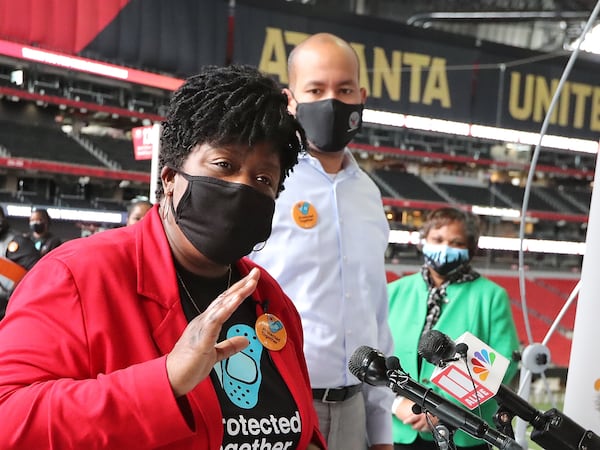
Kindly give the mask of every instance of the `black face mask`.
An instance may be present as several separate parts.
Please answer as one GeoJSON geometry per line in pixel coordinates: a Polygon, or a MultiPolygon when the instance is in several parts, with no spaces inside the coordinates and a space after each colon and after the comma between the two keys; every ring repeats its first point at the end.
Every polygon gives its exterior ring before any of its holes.
{"type": "Polygon", "coordinates": [[[305,103],[298,103],[296,111],[297,119],[305,130],[307,139],[319,150],[325,152],[334,152],[341,151],[353,138],[361,128],[363,104],[347,104],[335,99],[327,99],[320,101],[305,103]]]}
{"type": "Polygon", "coordinates": [[[214,177],[194,176],[179,172],[189,183],[175,210],[171,201],[171,206],[176,222],[183,233],[199,252],[216,263],[227,265],[232,263],[249,253],[257,243],[266,241],[270,234],[275,205],[274,199],[245,184],[227,182],[214,177]]]}
{"type": "Polygon", "coordinates": [[[29,224],[30,230],[35,233],[40,234],[44,233],[46,230],[45,224],[40,222],[33,222],[29,224]]]}

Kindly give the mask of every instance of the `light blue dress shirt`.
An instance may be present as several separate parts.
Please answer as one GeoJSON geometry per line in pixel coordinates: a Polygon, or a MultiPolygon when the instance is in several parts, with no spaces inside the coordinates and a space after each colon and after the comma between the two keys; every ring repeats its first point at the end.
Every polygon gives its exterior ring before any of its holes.
{"type": "MultiPolygon", "coordinates": [[[[272,233],[262,250],[253,252],[250,256],[254,261],[265,268],[279,283],[297,307],[302,319],[304,334],[304,349],[313,388],[332,388],[357,384],[359,380],[348,371],[348,362],[355,350],[364,345],[379,349],[386,355],[393,355],[393,345],[387,318],[388,306],[384,256],[389,236],[389,229],[378,188],[374,183],[359,167],[350,151],[346,148],[342,170],[336,174],[327,174],[317,159],[307,154],[300,155],[298,164],[284,184],[285,188],[276,201],[272,233]],[[293,209],[300,207],[299,202],[309,202],[319,216],[312,228],[302,228],[293,217],[293,209]]],[[[364,385],[369,443],[391,443],[391,405],[394,395],[389,388],[364,385]]]]}

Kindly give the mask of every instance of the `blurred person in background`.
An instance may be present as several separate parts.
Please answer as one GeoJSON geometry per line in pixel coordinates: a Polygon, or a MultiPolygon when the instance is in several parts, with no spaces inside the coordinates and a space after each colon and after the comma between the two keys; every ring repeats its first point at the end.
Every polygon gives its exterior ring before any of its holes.
{"type": "Polygon", "coordinates": [[[144,200],[133,201],[129,206],[127,210],[127,217],[126,224],[127,226],[136,223],[143,218],[148,211],[152,208],[152,204],[148,201],[144,200]]]}
{"type": "Polygon", "coordinates": [[[39,260],[40,256],[39,252],[35,247],[33,243],[28,237],[13,231],[5,215],[4,209],[0,206],[0,320],[4,317],[9,298],[17,284],[29,269],[39,260]]]}
{"type": "Polygon", "coordinates": [[[304,356],[302,328],[297,311],[276,281],[244,256],[269,237],[275,201],[304,141],[303,129],[287,110],[286,97],[274,82],[248,66],[231,66],[223,68],[211,67],[188,79],[173,95],[162,130],[157,203],[138,225],[121,227],[67,242],[46,256],[25,277],[10,302],[6,318],[0,324],[0,419],[4,432],[0,433],[0,449],[157,449],[166,450],[251,448],[322,449],[326,447],[318,428],[304,356]]]}
{"type": "Polygon", "coordinates": [[[30,215],[29,222],[30,233],[29,235],[30,239],[34,242],[35,248],[39,251],[41,256],[43,256],[53,249],[62,244],[62,240],[50,232],[51,219],[46,209],[33,209],[30,215]]]}
{"type": "Polygon", "coordinates": [[[277,200],[272,233],[263,249],[252,253],[251,258],[270,272],[294,302],[300,313],[304,329],[306,355],[320,426],[331,450],[392,450],[392,438],[390,408],[394,397],[391,391],[361,383],[348,369],[348,363],[356,348],[365,345],[375,347],[387,354],[392,354],[392,341],[387,318],[388,309],[384,257],[389,235],[389,227],[384,213],[380,191],[366,173],[361,170],[347,146],[359,130],[366,93],[359,83],[359,63],[356,53],[347,42],[332,34],[320,33],[308,38],[291,51],[288,62],[289,88],[285,89],[289,110],[294,113],[306,132],[309,147],[299,156],[299,162],[286,182],[286,188],[277,200]]]}
{"type": "MultiPolygon", "coordinates": [[[[418,346],[422,336],[431,330],[437,330],[454,340],[468,331],[511,361],[513,351],[520,349],[508,295],[503,288],[481,275],[472,268],[471,261],[477,252],[479,236],[479,224],[476,215],[453,208],[447,207],[431,211],[421,229],[422,249],[424,263],[419,272],[391,282],[388,286],[390,307],[389,318],[395,345],[395,354],[400,360],[403,370],[420,383],[453,402],[459,403],[430,381],[435,366],[424,360],[418,353],[418,346]]],[[[437,450],[437,445],[433,440],[430,425],[437,423],[437,418],[431,414],[417,413],[412,409],[414,402],[399,395],[392,406],[395,450],[437,450]]],[[[459,450],[488,450],[488,445],[459,430],[455,434],[454,440],[459,450]]],[[[497,409],[497,403],[492,399],[481,405],[482,418],[495,428],[492,418],[497,409]]],[[[513,361],[504,378],[504,382],[508,383],[518,369],[513,361]]]]}

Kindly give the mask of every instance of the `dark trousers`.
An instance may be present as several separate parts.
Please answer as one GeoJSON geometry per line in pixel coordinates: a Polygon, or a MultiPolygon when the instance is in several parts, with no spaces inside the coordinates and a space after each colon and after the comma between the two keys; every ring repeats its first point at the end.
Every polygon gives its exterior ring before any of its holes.
{"type": "MultiPolygon", "coordinates": [[[[417,438],[413,443],[409,444],[402,444],[394,443],[394,450],[438,450],[436,443],[432,441],[428,441],[423,439],[418,435],[417,438]]],[[[486,443],[481,445],[466,447],[456,447],[457,450],[489,450],[490,448],[486,443]]]]}

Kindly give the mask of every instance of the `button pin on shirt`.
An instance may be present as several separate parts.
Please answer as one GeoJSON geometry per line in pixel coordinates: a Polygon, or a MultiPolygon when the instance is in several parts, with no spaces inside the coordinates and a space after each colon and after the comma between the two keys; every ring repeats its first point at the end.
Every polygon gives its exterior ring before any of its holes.
{"type": "Polygon", "coordinates": [[[292,216],[294,221],[298,226],[302,228],[307,229],[313,228],[317,224],[318,218],[318,214],[315,208],[311,203],[307,201],[302,200],[297,202],[296,202],[292,208],[292,216]]]}
{"type": "Polygon", "coordinates": [[[270,350],[278,351],[284,347],[287,341],[287,332],[281,320],[274,315],[269,313],[265,313],[258,317],[255,326],[256,335],[261,344],[270,350]]]}

